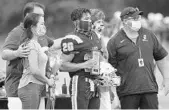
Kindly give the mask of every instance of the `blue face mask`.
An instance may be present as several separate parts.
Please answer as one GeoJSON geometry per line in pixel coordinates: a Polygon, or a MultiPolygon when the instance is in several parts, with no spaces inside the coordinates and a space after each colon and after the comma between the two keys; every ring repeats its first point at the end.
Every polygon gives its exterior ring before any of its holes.
{"type": "Polygon", "coordinates": [[[91,22],[87,21],[80,21],[78,22],[77,23],[77,27],[75,27],[79,30],[86,31],[90,31],[92,29],[92,25],[91,22]]]}

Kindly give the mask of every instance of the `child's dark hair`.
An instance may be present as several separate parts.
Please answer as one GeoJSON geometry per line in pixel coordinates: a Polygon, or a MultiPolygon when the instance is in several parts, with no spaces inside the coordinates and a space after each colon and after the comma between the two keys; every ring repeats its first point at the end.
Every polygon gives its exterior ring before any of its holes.
{"type": "Polygon", "coordinates": [[[23,24],[26,32],[26,39],[32,39],[33,35],[31,28],[32,26],[36,26],[38,22],[41,15],[39,14],[33,13],[29,13],[24,19],[24,20],[23,24]]]}
{"type": "Polygon", "coordinates": [[[79,9],[75,9],[71,14],[71,20],[73,21],[80,20],[81,19],[83,14],[86,13],[91,13],[89,9],[85,8],[77,8],[79,9]]]}

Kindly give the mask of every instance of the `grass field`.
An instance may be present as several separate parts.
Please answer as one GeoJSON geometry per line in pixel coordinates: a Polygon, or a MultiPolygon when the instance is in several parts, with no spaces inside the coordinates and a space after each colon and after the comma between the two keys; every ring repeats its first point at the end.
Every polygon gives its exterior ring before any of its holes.
{"type": "MultiPolygon", "coordinates": [[[[160,90],[158,95],[160,108],[163,109],[169,109],[169,94],[168,96],[164,96],[163,91],[164,90],[160,90]]],[[[57,91],[58,89],[57,93],[60,94],[61,92],[61,87],[64,82],[64,78],[66,78],[67,84],[68,86],[69,82],[70,78],[69,79],[68,73],[60,72],[59,75],[59,81],[57,83],[57,91]]],[[[160,84],[161,86],[162,81],[162,77],[159,72],[156,73],[156,78],[159,86],[160,84]]],[[[0,58],[0,70],[1,70],[5,71],[5,61],[0,58]]],[[[0,45],[2,48],[2,45],[4,41],[4,40],[1,36],[0,39],[0,45]]],[[[169,44],[165,43],[167,44],[164,44],[165,48],[169,51],[169,44]]],[[[1,57],[1,53],[0,51],[0,55],[1,57]]],[[[168,60],[169,62],[169,57],[168,60]]]]}

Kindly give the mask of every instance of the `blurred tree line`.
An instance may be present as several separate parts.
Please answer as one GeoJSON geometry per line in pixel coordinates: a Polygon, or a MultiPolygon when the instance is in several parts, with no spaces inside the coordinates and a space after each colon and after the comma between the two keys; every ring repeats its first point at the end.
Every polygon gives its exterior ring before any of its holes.
{"type": "Polygon", "coordinates": [[[141,10],[144,11],[144,14],[146,17],[149,12],[159,12],[163,14],[165,16],[169,15],[168,4],[169,4],[169,0],[0,0],[0,34],[6,35],[9,31],[19,24],[22,20],[22,11],[24,6],[27,2],[36,1],[45,5],[46,6],[45,15],[46,25],[48,29],[48,35],[53,37],[55,38],[62,37],[69,32],[73,31],[73,25],[70,19],[70,15],[73,9],[80,7],[91,8],[97,8],[101,9],[105,12],[106,16],[106,21],[109,22],[112,18],[114,12],[119,10],[120,11],[125,7],[130,6],[137,7],[141,10]]]}

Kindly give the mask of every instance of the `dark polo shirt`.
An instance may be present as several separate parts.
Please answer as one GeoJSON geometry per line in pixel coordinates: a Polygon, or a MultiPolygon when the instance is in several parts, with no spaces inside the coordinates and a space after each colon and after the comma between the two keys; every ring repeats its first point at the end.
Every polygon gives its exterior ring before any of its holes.
{"type": "MultiPolygon", "coordinates": [[[[7,94],[8,97],[16,97],[18,96],[17,93],[19,82],[22,75],[23,69],[22,61],[21,58],[16,58],[16,59],[9,61],[7,61],[6,66],[6,74],[5,87],[7,94]]],[[[2,48],[3,48],[4,51],[4,49],[17,50],[19,46],[22,42],[25,36],[23,24],[21,22],[21,24],[14,28],[8,35],[2,48]]],[[[40,36],[38,40],[42,47],[45,46],[49,46],[49,47],[53,45],[54,42],[49,37],[45,36],[41,37],[40,36]]]]}
{"type": "Polygon", "coordinates": [[[114,36],[110,39],[107,45],[107,47],[109,55],[109,60],[108,58],[109,63],[116,68],[117,68],[117,75],[121,76],[121,86],[117,87],[117,92],[119,96],[129,95],[132,94],[136,94],[152,92],[158,92],[158,86],[155,77],[154,73],[154,69],[155,65],[154,64],[154,60],[157,61],[163,59],[168,54],[167,52],[161,45],[154,34],[150,31],[146,29],[142,28],[139,31],[139,36],[137,40],[136,44],[129,39],[126,35],[122,28],[115,36],[114,36]],[[144,66],[143,67],[139,67],[138,60],[140,57],[143,58],[144,62],[144,66]],[[140,52],[139,50],[140,47],[140,52]]]}

